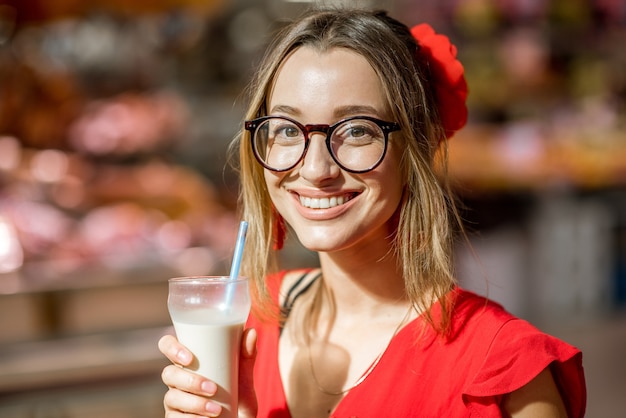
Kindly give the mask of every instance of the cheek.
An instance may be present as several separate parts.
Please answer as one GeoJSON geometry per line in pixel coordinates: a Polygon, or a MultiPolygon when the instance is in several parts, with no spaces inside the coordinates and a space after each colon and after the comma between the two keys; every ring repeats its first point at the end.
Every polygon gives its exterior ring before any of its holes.
{"type": "Polygon", "coordinates": [[[277,173],[264,169],[264,179],[266,186],[267,190],[272,201],[274,203],[276,199],[278,191],[279,191],[284,180],[287,175],[286,173],[277,173]]]}
{"type": "Polygon", "coordinates": [[[281,176],[280,176],[276,173],[270,171],[266,169],[264,169],[264,179],[267,189],[270,190],[277,187],[280,184],[280,180],[281,176]]]}

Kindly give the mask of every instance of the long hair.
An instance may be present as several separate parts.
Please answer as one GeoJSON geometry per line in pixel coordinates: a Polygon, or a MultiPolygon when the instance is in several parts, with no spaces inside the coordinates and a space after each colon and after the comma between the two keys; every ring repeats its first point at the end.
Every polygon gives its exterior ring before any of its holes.
{"type": "MultiPolygon", "coordinates": [[[[419,60],[416,53],[418,47],[408,28],[385,13],[361,10],[334,9],[312,11],[280,30],[267,50],[248,89],[249,105],[245,118],[252,119],[267,114],[266,103],[273,82],[282,63],[295,49],[304,46],[323,52],[335,48],[346,48],[363,56],[371,65],[381,80],[388,108],[395,121],[401,125],[401,131],[394,134],[403,148],[401,169],[407,181],[399,211],[398,227],[393,248],[404,276],[406,292],[413,305],[426,313],[426,317],[435,328],[441,331],[446,330],[449,316],[444,296],[454,285],[451,256],[453,236],[451,222],[454,205],[449,198],[448,188],[442,184],[435,170],[435,157],[445,137],[434,101],[433,87],[428,80],[428,69],[419,60]],[[434,297],[442,302],[443,314],[440,320],[434,323],[429,310],[434,297]]],[[[272,227],[277,221],[264,180],[263,169],[255,160],[250,144],[250,134],[243,129],[232,145],[239,148],[239,167],[241,179],[240,204],[243,218],[251,221],[242,269],[253,281],[254,295],[261,306],[270,307],[265,277],[277,267],[275,250],[272,245],[272,227]]]]}

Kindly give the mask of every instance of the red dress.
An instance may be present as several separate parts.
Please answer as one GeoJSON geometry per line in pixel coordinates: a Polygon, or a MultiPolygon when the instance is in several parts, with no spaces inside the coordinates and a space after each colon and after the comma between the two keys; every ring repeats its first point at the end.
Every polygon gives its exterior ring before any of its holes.
{"type": "MultiPolygon", "coordinates": [[[[570,417],[583,417],[586,404],[586,390],[582,365],[582,352],[568,344],[542,332],[527,322],[513,316],[498,305],[470,292],[457,288],[449,295],[454,301],[451,331],[448,337],[437,336],[430,327],[423,331],[423,318],[419,317],[405,326],[392,340],[376,366],[363,382],[345,395],[332,414],[332,418],[399,417],[501,417],[500,404],[502,396],[527,384],[545,368],[550,367],[570,417]]],[[[276,323],[262,322],[252,316],[248,325],[256,328],[258,335],[258,354],[254,372],[255,386],[259,405],[258,418],[291,418],[278,368],[278,351],[279,329],[276,323]]],[[[285,273],[272,277],[271,293],[277,299],[279,285],[285,273]]],[[[432,310],[434,317],[439,314],[439,305],[435,304],[432,310]]]]}

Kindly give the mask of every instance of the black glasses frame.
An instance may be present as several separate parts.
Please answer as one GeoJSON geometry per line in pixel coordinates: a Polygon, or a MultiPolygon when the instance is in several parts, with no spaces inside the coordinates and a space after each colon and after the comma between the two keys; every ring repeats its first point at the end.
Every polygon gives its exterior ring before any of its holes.
{"type": "Polygon", "coordinates": [[[369,116],[355,116],[343,119],[331,125],[323,124],[310,124],[304,125],[293,119],[283,116],[265,116],[243,122],[245,129],[250,132],[251,146],[254,154],[258,162],[265,168],[274,172],[284,172],[292,169],[303,160],[308,150],[310,142],[309,135],[314,132],[322,133],[326,135],[325,142],[328,150],[333,160],[339,167],[348,172],[353,173],[364,173],[372,170],[378,166],[383,160],[386,154],[388,145],[388,137],[390,133],[401,129],[399,123],[385,121],[369,116]],[[383,151],[378,161],[369,167],[361,170],[355,170],[344,166],[333,152],[330,139],[335,129],[341,125],[352,120],[367,120],[372,122],[382,129],[384,140],[384,146],[383,151]],[[281,119],[289,121],[301,129],[304,135],[305,143],[304,149],[299,159],[289,167],[278,169],[268,166],[263,160],[259,154],[255,142],[256,130],[262,123],[271,119],[281,119]]]}

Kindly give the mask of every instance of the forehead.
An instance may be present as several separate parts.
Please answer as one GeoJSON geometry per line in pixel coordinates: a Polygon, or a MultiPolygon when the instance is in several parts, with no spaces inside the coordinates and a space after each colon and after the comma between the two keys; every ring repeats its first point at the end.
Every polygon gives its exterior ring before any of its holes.
{"type": "Polygon", "coordinates": [[[278,70],[268,97],[269,112],[273,113],[278,109],[286,109],[295,116],[309,113],[312,117],[324,115],[332,117],[348,116],[352,109],[370,108],[366,113],[382,117],[386,112],[387,106],[381,80],[371,65],[362,55],[345,48],[333,48],[324,52],[305,46],[294,50],[283,62],[278,70]]]}

